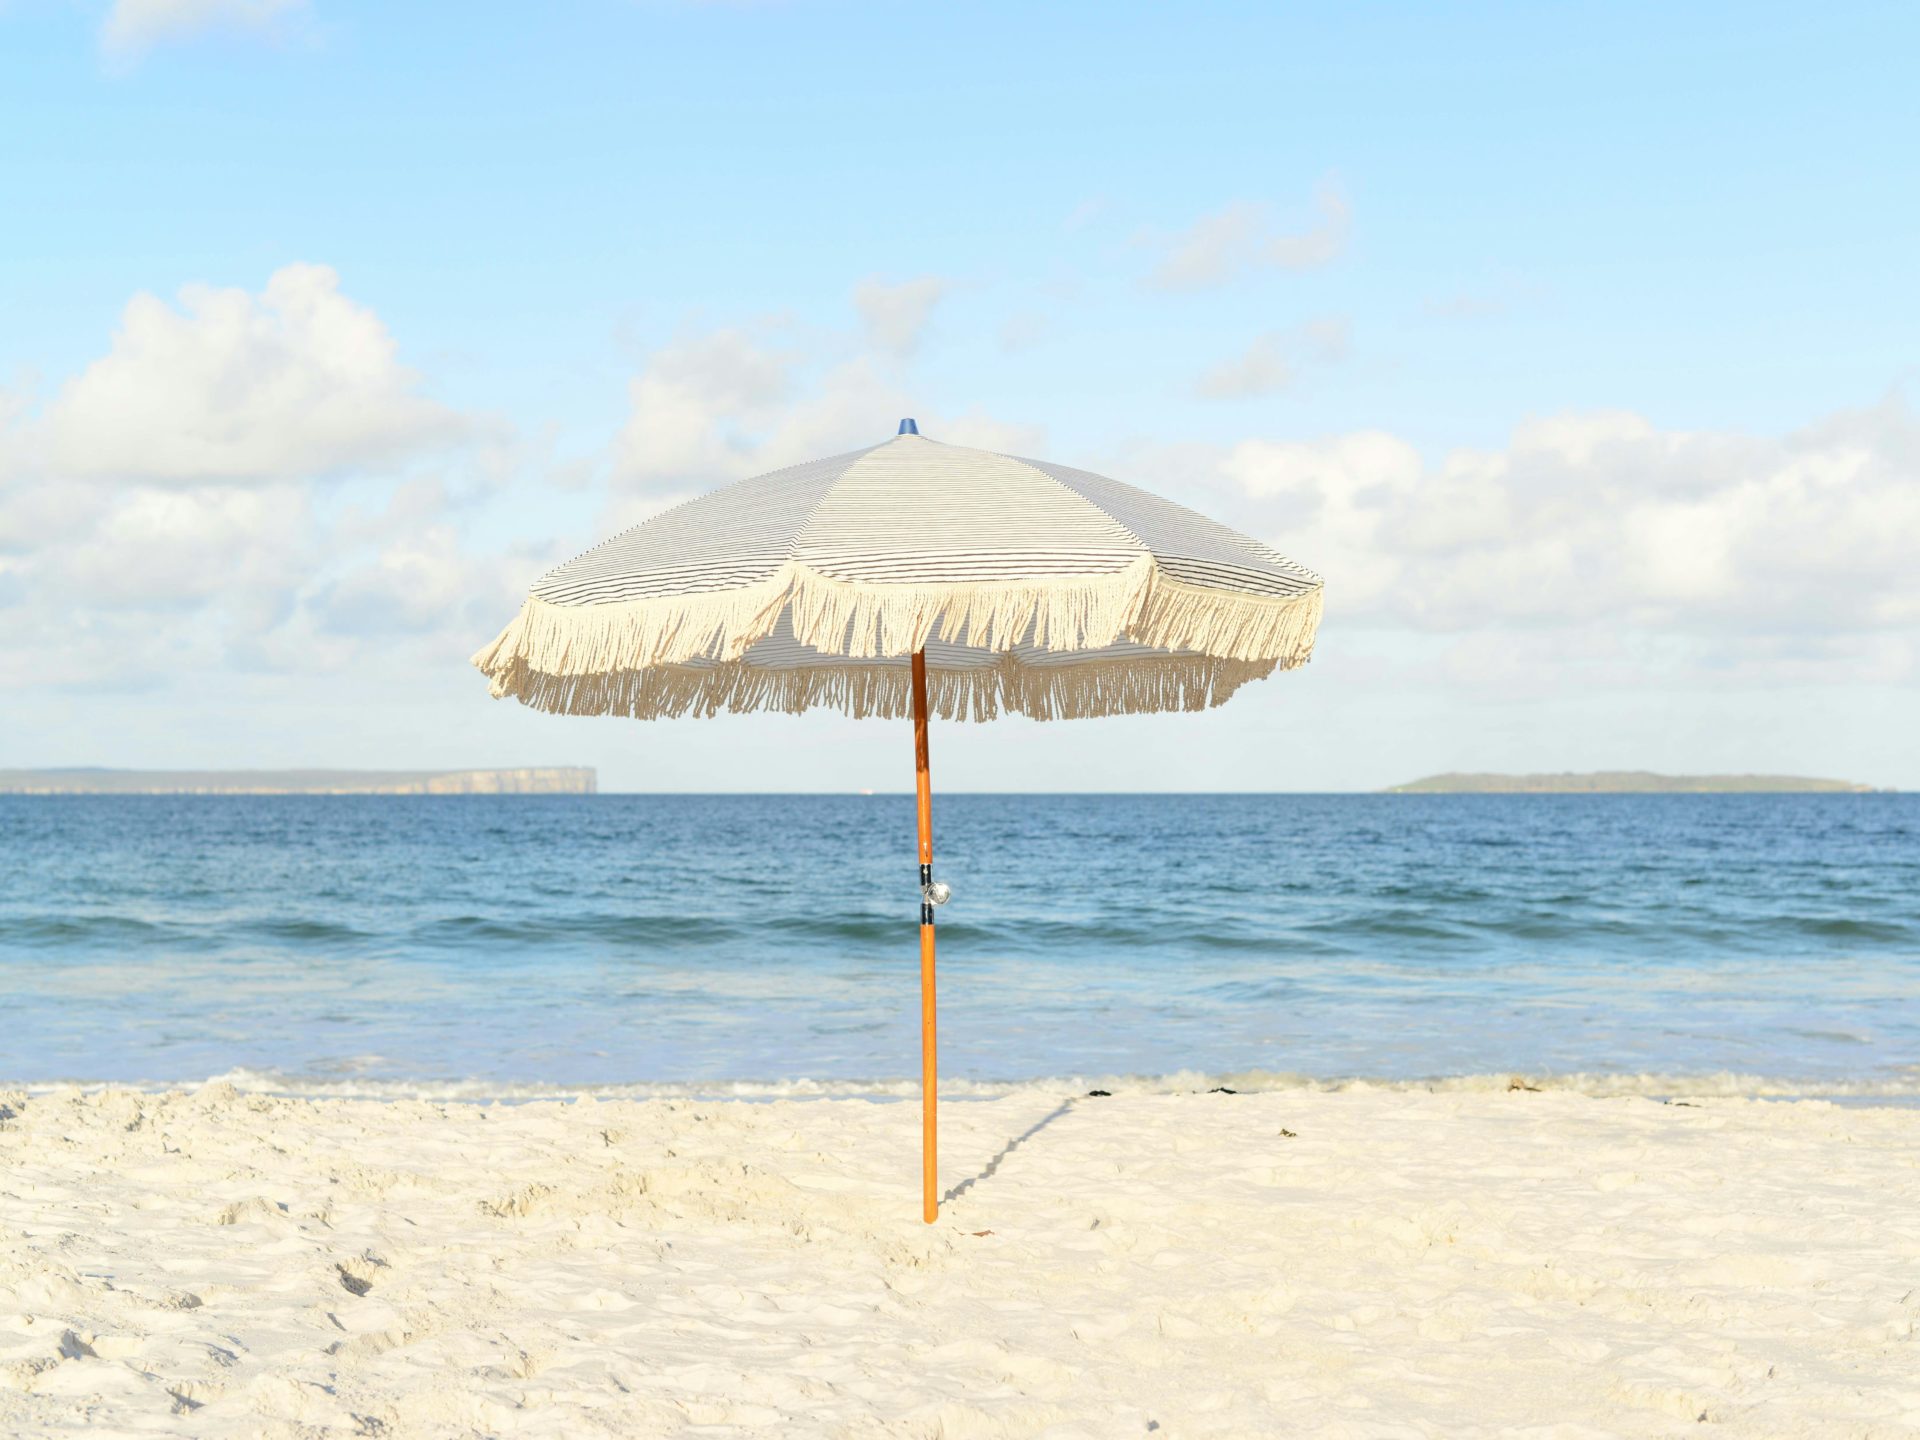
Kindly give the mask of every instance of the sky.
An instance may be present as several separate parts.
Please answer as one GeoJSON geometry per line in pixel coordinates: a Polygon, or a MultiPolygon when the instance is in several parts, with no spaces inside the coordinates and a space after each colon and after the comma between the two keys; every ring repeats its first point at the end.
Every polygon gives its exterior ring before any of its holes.
{"type": "Polygon", "coordinates": [[[469,662],[544,569],[680,499],[777,466],[879,442],[908,415],[931,437],[1044,457],[1143,485],[1252,533],[1328,577],[1316,658],[1202,715],[936,726],[935,785],[943,790],[1354,790],[1451,769],[1803,773],[1920,789],[1920,112],[1910,79],[1920,13],[1905,5],[932,5],[664,0],[430,7],[305,0],[0,0],[0,766],[437,768],[586,763],[614,790],[898,790],[912,785],[908,727],[823,714],[651,722],[550,717],[492,699],[469,662]]]}

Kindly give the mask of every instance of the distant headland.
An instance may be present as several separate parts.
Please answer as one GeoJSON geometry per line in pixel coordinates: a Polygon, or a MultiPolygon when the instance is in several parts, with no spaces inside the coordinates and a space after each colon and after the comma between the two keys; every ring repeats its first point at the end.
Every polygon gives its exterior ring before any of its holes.
{"type": "Polygon", "coordinates": [[[594,794],[597,789],[596,771],[588,767],[536,767],[530,768],[436,771],[278,770],[205,771],[145,771],[96,768],[0,770],[0,793],[53,795],[122,794],[288,795],[295,794],[361,795],[594,794]]]}
{"type": "Polygon", "coordinates": [[[1644,771],[1607,771],[1601,772],[1512,775],[1487,773],[1444,773],[1389,788],[1388,793],[1797,793],[1872,793],[1877,787],[1841,780],[1771,775],[1719,775],[1673,776],[1644,771]]]}

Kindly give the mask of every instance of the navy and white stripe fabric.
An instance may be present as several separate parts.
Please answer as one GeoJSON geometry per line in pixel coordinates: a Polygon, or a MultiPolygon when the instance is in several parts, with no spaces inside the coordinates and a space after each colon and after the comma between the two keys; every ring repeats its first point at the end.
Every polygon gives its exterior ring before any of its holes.
{"type": "Polygon", "coordinates": [[[982,720],[1007,709],[1044,718],[1216,705],[1242,682],[1307,660],[1320,613],[1321,577],[1263,544],[1151,493],[1086,471],[903,435],[877,446],[774,471],[683,503],[557,567],[534,585],[522,613],[474,662],[493,679],[495,692],[550,710],[649,716],[834,705],[856,714],[904,714],[910,654],[925,648],[936,710],[982,720]]]}

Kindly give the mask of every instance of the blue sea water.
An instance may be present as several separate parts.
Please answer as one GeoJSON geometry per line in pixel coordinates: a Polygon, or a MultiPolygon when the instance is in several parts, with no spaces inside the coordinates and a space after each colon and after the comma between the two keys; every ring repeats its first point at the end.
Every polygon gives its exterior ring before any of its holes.
{"type": "MultiPolygon", "coordinates": [[[[1410,1079],[1485,1074],[1760,1077],[1801,1093],[1920,1094],[1920,796],[1012,796],[936,797],[937,871],[956,891],[939,928],[943,1072],[957,1087],[1049,1076],[1171,1075],[1410,1079]]],[[[0,1081],[191,1082],[229,1073],[295,1088],[498,1093],[735,1081],[881,1091],[918,1073],[917,880],[910,797],[596,796],[590,797],[0,797],[0,1081]]]]}

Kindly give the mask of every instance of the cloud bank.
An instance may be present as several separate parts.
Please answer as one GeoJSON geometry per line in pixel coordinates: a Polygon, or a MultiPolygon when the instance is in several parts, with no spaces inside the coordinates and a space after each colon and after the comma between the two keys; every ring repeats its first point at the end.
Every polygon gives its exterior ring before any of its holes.
{"type": "Polygon", "coordinates": [[[1920,533],[1920,427],[1903,401],[1893,398],[1780,437],[1666,430],[1635,414],[1608,412],[1541,418],[1518,425],[1503,450],[1460,449],[1428,463],[1409,442],[1380,430],[1304,442],[1250,438],[1215,454],[1212,481],[1243,522],[1329,575],[1329,622],[1370,624],[1428,634],[1519,634],[1541,652],[1631,644],[1695,679],[1720,673],[1771,679],[1912,677],[1920,615],[1920,573],[1911,562],[1911,539],[1920,533]]]}
{"type": "Polygon", "coordinates": [[[488,418],[463,416],[431,399],[375,312],[342,293],[337,275],[325,266],[294,264],[275,272],[259,292],[189,285],[175,307],[144,293],[131,299],[106,351],[39,408],[16,395],[0,417],[0,620],[14,640],[0,650],[0,682],[15,686],[139,688],[221,668],[336,668],[363,649],[324,638],[356,631],[386,640],[420,629],[428,611],[450,625],[466,621],[464,595],[499,604],[499,590],[485,581],[492,557],[457,555],[446,518],[460,507],[445,487],[417,478],[423,467],[462,466],[484,472],[500,427],[488,418]],[[345,625],[330,611],[366,594],[386,576],[386,619],[380,627],[345,625]]]}
{"type": "Polygon", "coordinates": [[[397,362],[395,343],[375,313],[343,295],[333,269],[296,263],[273,273],[261,294],[191,285],[181,290],[178,309],[147,293],[130,300],[109,351],[64,388],[50,413],[47,437],[53,469],[73,477],[138,479],[158,483],[248,482],[338,471],[397,458],[459,435],[461,419],[422,395],[418,376],[397,362]]]}
{"type": "MultiPolygon", "coordinates": [[[[451,674],[508,613],[533,575],[586,543],[691,494],[778,466],[881,442],[911,413],[933,437],[1015,453],[1050,454],[1044,430],[984,413],[945,410],[916,393],[899,351],[925,320],[876,325],[868,289],[850,293],[843,330],[804,337],[774,318],[682,333],[646,354],[627,383],[625,413],[564,517],[549,476],[528,474],[498,422],[441,404],[378,316],[323,265],[287,265],[255,291],[188,286],[173,303],[136,295],[100,355],[45,400],[0,392],[0,628],[0,684],[26,688],[192,685],[220,672],[451,674]],[[473,519],[491,504],[496,538],[473,519]]],[[[1464,683],[1612,686],[1913,680],[1920,591],[1910,543],[1920,532],[1920,424],[1897,396],[1781,436],[1666,429],[1630,412],[1595,412],[1525,419],[1501,446],[1430,455],[1386,428],[1302,439],[1258,432],[1222,445],[1135,446],[1114,455],[1058,455],[1175,496],[1255,534],[1328,575],[1328,645],[1357,628],[1397,635],[1464,683]]],[[[1219,393],[1256,394],[1286,366],[1334,360],[1347,343],[1338,320],[1261,336],[1219,393]]],[[[920,303],[904,299],[881,315],[889,323],[920,303]]]]}

